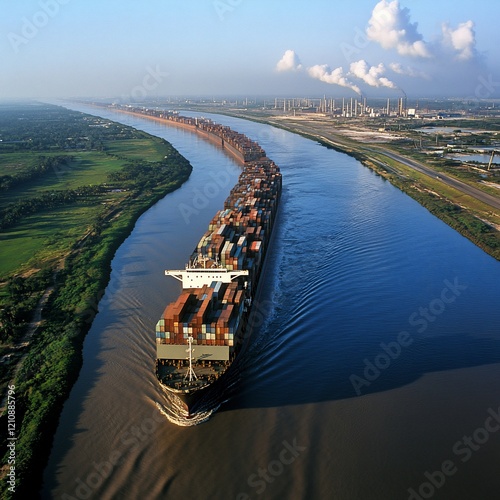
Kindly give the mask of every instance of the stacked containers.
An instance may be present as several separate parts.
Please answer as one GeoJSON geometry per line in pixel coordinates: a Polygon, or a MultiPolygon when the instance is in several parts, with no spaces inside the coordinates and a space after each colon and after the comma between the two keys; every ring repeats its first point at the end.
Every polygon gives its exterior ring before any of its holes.
{"type": "Polygon", "coordinates": [[[240,284],[236,282],[227,283],[213,282],[210,286],[183,292],[177,301],[167,306],[162,317],[157,324],[157,343],[164,344],[186,344],[187,337],[192,336],[195,344],[207,345],[234,346],[235,325],[239,325],[239,317],[243,309],[245,296],[240,284]]]}
{"type": "MultiPolygon", "coordinates": [[[[234,346],[235,336],[241,323],[245,299],[250,290],[254,291],[262,262],[266,244],[271,232],[281,191],[281,175],[277,166],[269,159],[260,157],[264,153],[258,144],[253,153],[261,159],[247,163],[236,184],[224,204],[224,209],[217,212],[209,224],[208,231],[202,236],[191,258],[191,262],[201,266],[199,255],[203,256],[203,267],[214,267],[221,265],[230,270],[248,269],[251,286],[246,287],[240,282],[223,283],[215,282],[202,288],[184,290],[176,301],[167,307],[157,325],[156,332],[157,342],[164,344],[186,344],[188,336],[192,336],[195,344],[234,346]]],[[[236,139],[242,134],[231,133],[230,129],[222,127],[220,131],[224,136],[224,140],[236,139]]],[[[202,126],[213,132],[217,127],[212,123],[198,121],[198,127],[202,126]]],[[[253,148],[240,138],[246,147],[253,148]]],[[[180,118],[174,115],[176,120],[180,118]]]]}

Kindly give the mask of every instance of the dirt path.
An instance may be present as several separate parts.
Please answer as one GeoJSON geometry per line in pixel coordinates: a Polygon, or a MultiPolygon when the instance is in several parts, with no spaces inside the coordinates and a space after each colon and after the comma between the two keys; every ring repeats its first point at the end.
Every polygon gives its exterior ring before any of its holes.
{"type": "MultiPolygon", "coordinates": [[[[40,299],[34,311],[32,319],[29,323],[25,334],[12,345],[8,354],[4,355],[0,361],[3,363],[13,358],[17,358],[14,369],[12,371],[12,380],[14,380],[21,367],[21,365],[28,353],[27,346],[28,348],[35,333],[42,321],[42,312],[50,296],[56,287],[50,286],[45,291],[43,295],[40,299]]],[[[4,413],[6,405],[6,394],[0,404],[0,414],[4,413]]]]}

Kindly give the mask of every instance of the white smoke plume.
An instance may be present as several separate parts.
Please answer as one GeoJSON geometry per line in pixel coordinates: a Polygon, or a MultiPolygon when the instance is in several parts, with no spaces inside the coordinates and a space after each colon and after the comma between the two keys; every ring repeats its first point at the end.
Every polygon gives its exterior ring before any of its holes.
{"type": "Polygon", "coordinates": [[[342,67],[339,67],[333,70],[330,69],[328,65],[324,64],[325,65],[316,65],[308,68],[308,73],[311,77],[319,80],[329,84],[333,84],[348,88],[359,94],[361,94],[360,88],[348,80],[346,76],[342,67]]]}
{"type": "Polygon", "coordinates": [[[475,54],[475,46],[476,42],[475,37],[474,24],[470,19],[469,21],[462,23],[454,30],[450,27],[448,23],[442,23],[443,44],[455,51],[457,59],[466,61],[472,59],[475,54]]]}
{"type": "Polygon", "coordinates": [[[277,64],[276,70],[280,72],[293,71],[298,71],[302,69],[302,65],[298,56],[294,50],[286,50],[283,56],[277,64]]]}
{"type": "Polygon", "coordinates": [[[367,35],[369,39],[378,42],[384,49],[396,49],[399,54],[408,56],[428,58],[432,55],[427,44],[424,41],[422,36],[418,31],[418,27],[417,23],[410,23],[409,9],[400,7],[399,0],[387,1],[389,0],[381,0],[374,8],[366,30],[367,35]]]}
{"type": "Polygon", "coordinates": [[[385,72],[385,67],[383,62],[376,66],[371,66],[364,60],[359,60],[359,61],[351,63],[350,68],[350,74],[362,80],[369,85],[375,87],[387,87],[393,89],[397,88],[396,84],[387,78],[382,76],[385,72]]]}

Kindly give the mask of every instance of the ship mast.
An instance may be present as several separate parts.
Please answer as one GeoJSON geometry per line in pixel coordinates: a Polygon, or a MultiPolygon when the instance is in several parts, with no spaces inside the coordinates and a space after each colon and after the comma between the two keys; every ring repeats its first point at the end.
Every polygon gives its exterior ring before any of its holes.
{"type": "Polygon", "coordinates": [[[193,337],[189,335],[188,340],[189,348],[185,351],[189,353],[189,367],[186,374],[184,378],[184,380],[188,379],[189,382],[192,382],[193,380],[197,380],[197,377],[192,366],[192,352],[193,354],[194,350],[192,347],[193,337]]]}

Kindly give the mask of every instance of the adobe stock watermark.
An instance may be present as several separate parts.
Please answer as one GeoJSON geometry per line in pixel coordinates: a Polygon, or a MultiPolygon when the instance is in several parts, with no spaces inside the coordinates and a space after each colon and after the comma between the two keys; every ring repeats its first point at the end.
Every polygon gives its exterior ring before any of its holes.
{"type": "Polygon", "coordinates": [[[112,273],[109,281],[105,288],[101,288],[97,293],[97,294],[88,300],[85,310],[82,311],[79,316],[82,322],[86,324],[91,324],[101,308],[111,305],[116,298],[116,294],[124,287],[124,280],[122,276],[112,273]]]}
{"type": "Polygon", "coordinates": [[[500,81],[494,81],[492,76],[494,75],[490,74],[486,77],[479,75],[478,78],[478,83],[475,89],[475,97],[478,99],[488,99],[492,97],[499,90],[500,86],[500,81]]]}
{"type": "Polygon", "coordinates": [[[190,203],[179,203],[178,208],[186,224],[189,225],[191,221],[191,217],[195,217],[199,215],[201,211],[207,208],[211,200],[218,196],[229,184],[231,177],[231,165],[227,165],[225,170],[216,173],[210,172],[209,175],[213,179],[204,185],[203,190],[197,188],[193,189],[193,197],[190,203]]]}
{"type": "Polygon", "coordinates": [[[275,304],[270,300],[265,299],[261,301],[252,301],[251,311],[247,325],[250,328],[259,328],[265,323],[269,316],[270,311],[274,309],[275,304]]]}
{"type": "Polygon", "coordinates": [[[218,16],[220,21],[224,21],[226,14],[234,11],[236,7],[242,4],[243,0],[214,0],[213,3],[214,8],[218,16]]]}
{"type": "Polygon", "coordinates": [[[340,48],[347,62],[353,62],[359,58],[362,50],[372,43],[365,32],[358,27],[354,27],[354,34],[352,43],[343,42],[340,44],[340,48]]]}
{"type": "MultiPolygon", "coordinates": [[[[256,495],[261,495],[267,488],[271,484],[283,473],[286,467],[294,463],[295,461],[307,448],[303,446],[298,445],[295,437],[291,444],[286,440],[282,442],[282,448],[277,457],[269,462],[266,467],[259,467],[256,472],[251,474],[247,480],[247,485],[254,489],[256,495]]],[[[250,500],[251,496],[247,493],[241,492],[236,496],[236,500],[250,500]]]]}
{"type": "Polygon", "coordinates": [[[257,134],[255,142],[259,145],[264,149],[266,148],[264,146],[270,142],[278,140],[284,136],[285,132],[283,129],[279,129],[271,126],[266,126],[259,129],[257,134]]]}
{"type": "Polygon", "coordinates": [[[153,68],[147,65],[146,71],[142,79],[141,83],[132,88],[129,94],[122,94],[119,100],[121,104],[144,100],[150,93],[157,89],[160,84],[169,76],[169,72],[162,71],[158,64],[153,68]]]}
{"type": "Polygon", "coordinates": [[[482,425],[469,434],[456,441],[452,447],[453,458],[444,460],[438,469],[431,472],[426,470],[424,474],[425,480],[416,488],[411,487],[407,490],[409,494],[408,500],[417,500],[430,499],[438,490],[444,486],[447,480],[458,472],[460,464],[468,462],[473,456],[475,452],[479,451],[489,440],[492,435],[500,430],[500,407],[496,411],[490,407],[487,411],[488,415],[482,425]],[[459,462],[456,461],[455,457],[460,458],[459,462]]]}
{"type": "Polygon", "coordinates": [[[131,425],[120,437],[120,445],[111,452],[103,462],[92,462],[92,470],[84,477],[77,477],[75,480],[75,485],[71,494],[65,493],[60,496],[61,500],[86,500],[90,499],[114,470],[122,465],[126,456],[129,452],[154,435],[159,425],[165,421],[158,411],[154,409],[151,417],[144,418],[140,425],[131,425]]]}
{"type": "Polygon", "coordinates": [[[22,25],[19,33],[10,32],[6,35],[15,53],[19,53],[20,47],[29,43],[29,41],[36,37],[40,31],[42,29],[48,25],[51,19],[55,18],[59,12],[62,5],[68,4],[71,0],[40,0],[38,4],[40,8],[30,18],[24,17],[21,19],[22,25]]]}
{"type": "MultiPolygon", "coordinates": [[[[235,343],[235,347],[242,347],[253,334],[253,332],[261,328],[269,318],[270,313],[274,310],[275,304],[271,301],[266,299],[261,301],[254,300],[251,305],[251,310],[245,330],[243,335],[238,335],[235,343]]],[[[251,342],[254,348],[259,348],[259,344],[255,342],[251,342]]]]}
{"type": "MultiPolygon", "coordinates": [[[[351,43],[343,42],[340,44],[340,48],[347,62],[351,63],[359,59],[361,53],[365,48],[373,42],[367,35],[366,31],[356,26],[354,29],[354,34],[351,43]]],[[[371,21],[371,25],[375,28],[380,29],[384,27],[390,19],[390,14],[385,10],[377,12],[376,17],[372,16],[371,21]]]]}
{"type": "MultiPolygon", "coordinates": [[[[380,351],[372,361],[367,358],[363,360],[365,366],[362,377],[352,373],[349,378],[357,396],[360,396],[364,387],[368,388],[371,384],[379,378],[383,371],[387,370],[391,366],[392,362],[399,358],[404,348],[408,347],[412,344],[414,340],[409,332],[405,330],[398,333],[395,340],[388,343],[380,343],[380,351]]],[[[421,307],[415,312],[410,315],[408,319],[409,325],[416,328],[417,333],[422,333],[426,331],[430,323],[435,322],[438,316],[444,313],[448,305],[453,303],[468,286],[460,283],[457,277],[454,281],[444,280],[445,287],[442,290],[439,297],[432,300],[427,307],[421,307]]]]}
{"type": "Polygon", "coordinates": [[[5,465],[6,473],[6,482],[8,485],[8,491],[13,494],[16,492],[16,452],[18,429],[16,425],[16,389],[15,385],[11,384],[8,387],[6,410],[7,416],[7,445],[6,445],[8,453],[7,458],[7,464],[5,465]]]}

